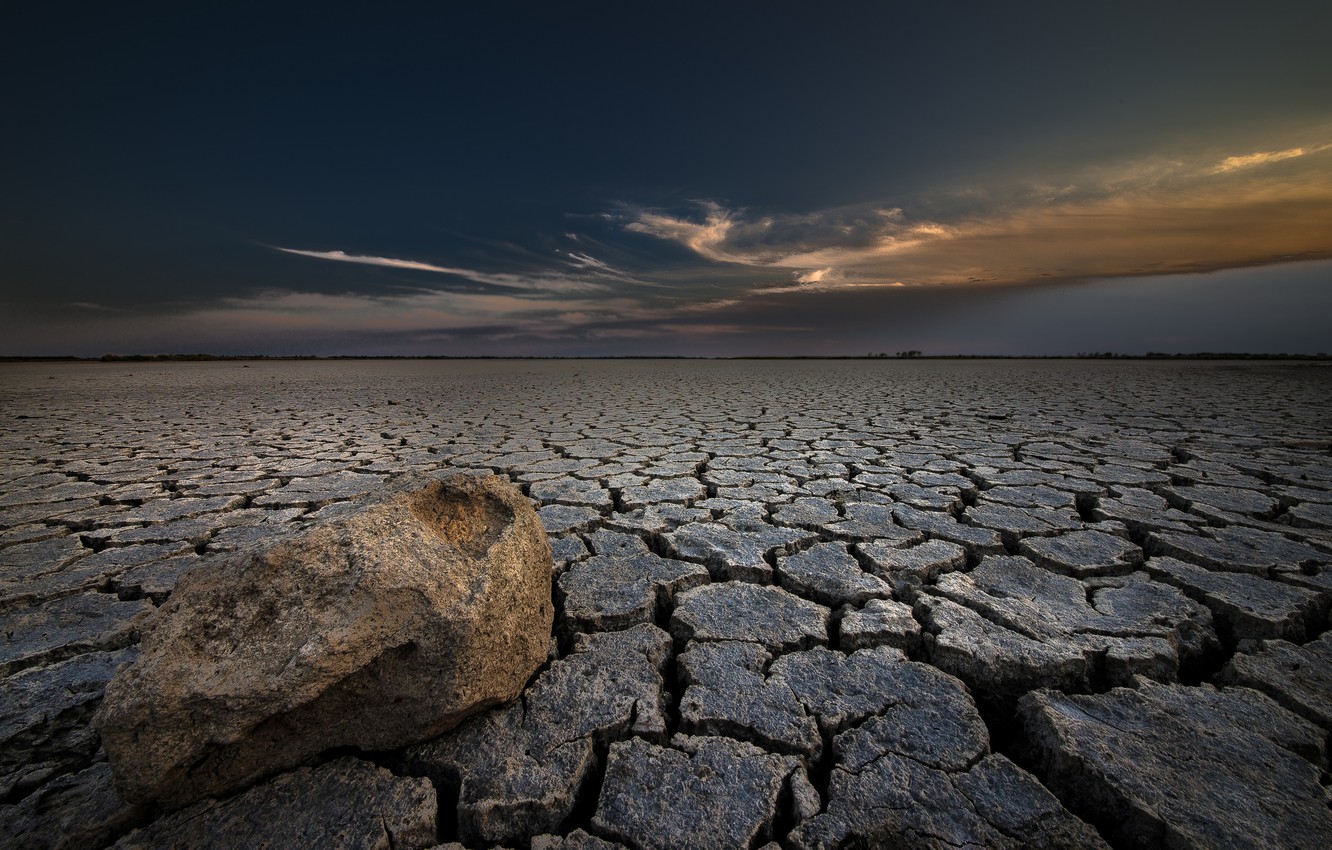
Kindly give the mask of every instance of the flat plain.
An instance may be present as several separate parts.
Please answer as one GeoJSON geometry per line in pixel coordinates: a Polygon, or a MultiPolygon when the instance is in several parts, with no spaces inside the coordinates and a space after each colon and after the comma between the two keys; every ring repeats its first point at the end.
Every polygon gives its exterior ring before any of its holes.
{"type": "Polygon", "coordinates": [[[1332,368],[1301,364],[1122,361],[516,361],[0,363],[0,845],[19,847],[246,845],[594,848],[784,847],[1311,847],[1332,845],[1327,748],[1332,712],[1332,368]],[[89,720],[116,666],[133,657],[141,618],[168,598],[179,576],[211,558],[324,516],[403,472],[491,471],[513,480],[536,504],[551,541],[555,626],[549,659],[517,704],[480,715],[439,739],[396,752],[340,753],[231,797],[171,814],[122,805],[89,720]],[[424,776],[439,800],[422,824],[393,825],[424,776]]]}

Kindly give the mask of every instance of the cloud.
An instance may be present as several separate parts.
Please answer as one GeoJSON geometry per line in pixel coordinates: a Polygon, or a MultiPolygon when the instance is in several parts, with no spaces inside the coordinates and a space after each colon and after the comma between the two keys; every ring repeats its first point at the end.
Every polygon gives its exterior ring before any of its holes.
{"type": "Polygon", "coordinates": [[[1032,282],[1207,271],[1332,255],[1332,144],[1319,143],[1217,160],[1204,154],[1154,157],[998,190],[979,187],[914,204],[915,214],[884,203],[795,214],[755,214],[706,202],[682,212],[630,208],[623,229],[680,244],[714,267],[744,267],[754,273],[750,283],[697,301],[692,310],[723,309],[747,298],[870,287],[1032,282]],[[1272,170],[1254,166],[1292,159],[1292,167],[1272,170]]]}
{"type": "Polygon", "coordinates": [[[662,239],[678,242],[701,256],[720,262],[736,262],[727,252],[716,250],[725,243],[733,227],[732,213],[714,202],[707,201],[700,204],[705,213],[704,221],[700,223],[647,210],[640,210],[626,226],[627,230],[652,236],[662,239]]]}
{"type": "Polygon", "coordinates": [[[604,284],[584,278],[555,273],[533,275],[487,272],[464,268],[443,266],[412,260],[348,254],[342,251],[316,251],[276,247],[279,252],[324,260],[415,271],[421,271],[455,276],[479,284],[507,289],[554,293],[587,292],[606,289],[604,284]]]}
{"type": "Polygon", "coordinates": [[[1213,169],[1211,173],[1216,174],[1225,173],[1303,156],[1310,153],[1315,153],[1327,149],[1330,145],[1318,145],[1311,148],[1297,147],[1279,151],[1260,152],[1244,155],[1227,157],[1213,169]]]}
{"type": "Polygon", "coordinates": [[[348,254],[339,250],[325,252],[277,247],[278,250],[286,253],[326,260],[385,267],[450,274],[457,274],[462,270],[444,267],[416,261],[379,257],[348,254]]]}
{"type": "Polygon", "coordinates": [[[566,263],[577,271],[603,279],[644,286],[656,286],[656,284],[636,278],[604,261],[583,252],[564,252],[567,258],[566,263]]]}
{"type": "Polygon", "coordinates": [[[662,304],[648,304],[638,298],[597,294],[588,297],[566,296],[556,299],[535,299],[518,292],[460,292],[422,289],[384,295],[355,292],[321,293],[270,290],[229,298],[173,315],[173,326],[204,337],[239,336],[291,339],[364,335],[418,339],[555,340],[589,340],[623,338],[667,338],[680,333],[680,325],[665,324],[678,319],[680,312],[662,304]]]}

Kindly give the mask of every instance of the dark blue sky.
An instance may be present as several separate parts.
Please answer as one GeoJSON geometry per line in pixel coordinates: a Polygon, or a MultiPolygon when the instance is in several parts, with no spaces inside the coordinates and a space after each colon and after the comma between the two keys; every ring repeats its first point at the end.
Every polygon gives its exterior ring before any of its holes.
{"type": "Polygon", "coordinates": [[[1332,350],[1332,331],[1307,316],[1328,306],[1332,251],[1332,6],[1321,2],[1150,4],[495,4],[388,9],[190,4],[90,8],[16,3],[0,12],[4,169],[0,192],[0,355],[205,350],[219,353],[662,354],[825,354],[918,348],[933,353],[1066,353],[1083,350],[1332,350]]]}

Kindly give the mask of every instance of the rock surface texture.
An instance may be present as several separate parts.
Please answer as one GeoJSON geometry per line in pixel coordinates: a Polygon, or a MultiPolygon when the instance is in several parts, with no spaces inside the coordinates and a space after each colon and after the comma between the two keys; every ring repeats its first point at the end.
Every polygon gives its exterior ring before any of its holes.
{"type": "Polygon", "coordinates": [[[95,721],[123,796],[133,802],[158,800],[173,806],[230,791],[331,748],[392,749],[437,735],[484,708],[515,698],[545,656],[552,623],[548,543],[532,508],[510,483],[498,478],[460,475],[441,480],[411,480],[350,506],[333,520],[222,559],[185,576],[145,630],[138,658],[111,681],[95,721]]]}
{"type": "Polygon", "coordinates": [[[1332,370],[1315,364],[1084,361],[384,361],[0,365],[0,847],[340,846],[456,850],[827,850],[851,848],[1332,848],[1332,630],[1332,370]],[[439,542],[443,511],[414,510],[411,475],[453,475],[492,503],[497,521],[467,519],[464,545],[439,542]],[[533,574],[482,587],[462,579],[485,550],[496,558],[521,524],[533,574]],[[481,652],[447,673],[435,599],[451,594],[477,613],[459,635],[481,652]],[[406,571],[440,592],[405,592],[387,578],[406,571]],[[153,690],[138,682],[153,668],[168,681],[153,690]],[[501,624],[516,618],[533,627],[523,639],[501,624]]]}

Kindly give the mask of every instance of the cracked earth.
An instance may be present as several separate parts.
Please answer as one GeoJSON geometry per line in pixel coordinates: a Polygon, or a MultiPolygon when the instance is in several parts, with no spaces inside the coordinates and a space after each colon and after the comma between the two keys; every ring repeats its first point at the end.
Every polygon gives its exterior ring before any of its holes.
{"type": "Polygon", "coordinates": [[[1328,741],[1332,718],[1332,372],[1320,366],[1157,362],[590,361],[0,364],[0,843],[7,847],[282,846],[508,848],[1167,847],[1330,847],[1328,741]],[[303,522],[329,516],[399,473],[489,470],[512,479],[535,503],[552,542],[555,621],[549,658],[518,701],[477,716],[440,738],[395,752],[334,753],[233,796],[172,812],[129,807],[117,798],[91,717],[116,666],[134,657],[139,625],[187,569],[303,522]]]}

